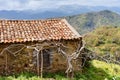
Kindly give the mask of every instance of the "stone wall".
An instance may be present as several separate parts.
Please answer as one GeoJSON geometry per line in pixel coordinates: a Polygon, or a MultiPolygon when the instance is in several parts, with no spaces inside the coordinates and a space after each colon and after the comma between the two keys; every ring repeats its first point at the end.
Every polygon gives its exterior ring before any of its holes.
{"type": "MultiPolygon", "coordinates": [[[[2,54],[0,54],[0,75],[9,75],[18,73],[27,71],[28,72],[35,72],[36,74],[37,70],[36,66],[37,65],[33,64],[33,50],[29,50],[26,48],[23,49],[23,50],[18,53],[14,54],[16,55],[10,54],[10,53],[6,51],[2,54]]],[[[66,58],[64,57],[59,53],[58,54],[57,48],[52,48],[48,49],[50,50],[50,66],[44,67],[43,71],[51,72],[64,71],[68,68],[67,67],[66,58]]],[[[68,54],[72,54],[76,50],[78,46],[78,42],[82,40],[61,40],[60,42],[64,44],[67,48],[62,49],[68,54]]],[[[81,64],[81,59],[76,60],[78,61],[72,61],[72,63],[74,66],[74,70],[80,70],[82,69],[78,66],[81,64]]],[[[10,44],[0,44],[0,52],[6,47],[12,44],[12,43],[10,44]]],[[[28,42],[26,43],[21,43],[27,45],[31,45],[37,43],[37,42],[32,43],[28,42]]],[[[18,48],[17,47],[15,48],[14,49],[14,50],[18,48]]],[[[49,60],[48,58],[47,60],[49,60]]],[[[45,62],[44,64],[46,64],[45,62]]]]}

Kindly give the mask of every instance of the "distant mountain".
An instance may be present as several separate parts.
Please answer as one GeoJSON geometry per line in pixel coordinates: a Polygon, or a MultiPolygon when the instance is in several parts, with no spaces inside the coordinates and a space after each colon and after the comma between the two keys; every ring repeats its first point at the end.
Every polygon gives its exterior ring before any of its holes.
{"type": "Polygon", "coordinates": [[[102,26],[120,26],[120,15],[114,12],[107,10],[102,10],[104,11],[95,12],[91,12],[83,14],[71,16],[65,17],[70,24],[74,27],[75,27],[75,28],[78,32],[82,34],[83,33],[85,33],[92,30],[97,27],[102,26]]]}
{"type": "Polygon", "coordinates": [[[66,13],[54,11],[47,11],[43,12],[29,11],[13,11],[15,10],[11,11],[2,10],[1,12],[0,10],[0,19],[42,19],[49,18],[58,17],[62,16],[67,15],[66,13]]]}
{"type": "Polygon", "coordinates": [[[0,18],[3,19],[41,19],[52,18],[56,18],[65,16],[69,16],[78,14],[85,13],[90,11],[92,10],[87,7],[79,6],[74,7],[72,6],[62,6],[56,9],[50,10],[43,10],[45,11],[37,10],[25,10],[21,11],[13,10],[0,10],[0,18]]]}

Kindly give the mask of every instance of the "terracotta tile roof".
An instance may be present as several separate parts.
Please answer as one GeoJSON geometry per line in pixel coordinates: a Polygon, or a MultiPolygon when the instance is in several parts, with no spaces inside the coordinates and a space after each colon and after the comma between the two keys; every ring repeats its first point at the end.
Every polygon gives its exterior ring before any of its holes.
{"type": "Polygon", "coordinates": [[[43,40],[47,40],[54,39],[52,40],[67,39],[72,39],[81,37],[67,22],[65,19],[48,19],[46,20],[0,20],[0,43],[4,43],[19,42],[34,41],[43,40]]]}

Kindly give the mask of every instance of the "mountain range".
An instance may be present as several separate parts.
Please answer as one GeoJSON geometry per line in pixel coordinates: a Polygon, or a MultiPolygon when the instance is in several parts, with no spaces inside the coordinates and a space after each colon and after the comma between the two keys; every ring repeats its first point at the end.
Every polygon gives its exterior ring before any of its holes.
{"type": "Polygon", "coordinates": [[[63,5],[65,6],[61,6],[57,8],[46,10],[42,9],[44,10],[39,9],[37,10],[0,10],[0,18],[5,19],[40,19],[53,18],[67,16],[76,15],[83,14],[89,12],[96,12],[104,10],[109,10],[117,13],[120,14],[120,8],[118,7],[112,7],[96,6],[88,6],[72,5],[63,5]]]}

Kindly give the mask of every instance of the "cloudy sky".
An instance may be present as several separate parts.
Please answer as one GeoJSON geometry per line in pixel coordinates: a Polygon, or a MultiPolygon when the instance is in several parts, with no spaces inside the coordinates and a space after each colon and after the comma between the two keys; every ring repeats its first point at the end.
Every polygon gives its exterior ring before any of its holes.
{"type": "Polygon", "coordinates": [[[62,6],[77,6],[75,5],[80,6],[97,6],[112,7],[120,7],[120,0],[0,0],[0,10],[45,10],[56,9],[62,6]]]}

